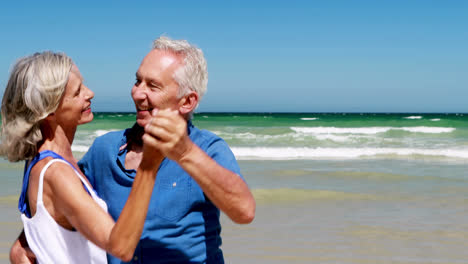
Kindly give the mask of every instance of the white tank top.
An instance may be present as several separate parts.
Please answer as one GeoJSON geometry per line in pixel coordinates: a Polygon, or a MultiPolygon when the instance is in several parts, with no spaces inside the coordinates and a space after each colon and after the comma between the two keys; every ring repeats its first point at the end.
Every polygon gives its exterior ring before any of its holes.
{"type": "MultiPolygon", "coordinates": [[[[52,159],[45,165],[40,174],[37,198],[36,212],[34,216],[29,219],[24,213],[21,216],[27,241],[29,246],[36,256],[38,263],[58,263],[81,264],[85,263],[100,264],[107,263],[106,252],[98,247],[88,240],[78,231],[70,231],[60,226],[52,217],[44,206],[42,197],[43,191],[43,179],[46,171],[52,163],[57,162],[69,164],[64,161],[59,159],[52,159]]],[[[107,212],[107,206],[105,202],[96,195],[94,191],[78,172],[73,168],[82,182],[86,186],[94,200],[107,212]]],[[[93,219],[88,220],[93,221],[93,219]]]]}

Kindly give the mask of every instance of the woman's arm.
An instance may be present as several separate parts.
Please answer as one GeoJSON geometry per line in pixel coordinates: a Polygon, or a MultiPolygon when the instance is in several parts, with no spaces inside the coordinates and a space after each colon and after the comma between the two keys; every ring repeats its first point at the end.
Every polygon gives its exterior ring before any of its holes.
{"type": "Polygon", "coordinates": [[[144,149],[143,159],[139,167],[128,199],[116,223],[112,219],[109,214],[102,209],[83,188],[82,184],[71,167],[61,163],[54,163],[47,171],[45,177],[44,186],[49,185],[53,194],[53,199],[54,209],[64,215],[71,225],[81,233],[88,239],[111,254],[125,261],[131,260],[135,249],[140,239],[152,192],[156,178],[156,174],[163,157],[158,151],[144,149]]]}

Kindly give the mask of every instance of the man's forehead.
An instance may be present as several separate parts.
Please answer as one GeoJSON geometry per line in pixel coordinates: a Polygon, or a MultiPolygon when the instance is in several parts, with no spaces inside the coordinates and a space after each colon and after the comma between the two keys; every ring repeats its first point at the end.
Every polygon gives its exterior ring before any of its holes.
{"type": "Polygon", "coordinates": [[[175,66],[176,64],[180,64],[182,61],[179,55],[176,54],[172,52],[163,50],[154,49],[148,53],[145,59],[145,60],[149,60],[147,61],[152,64],[157,63],[160,67],[165,68],[175,66]]]}
{"type": "Polygon", "coordinates": [[[172,64],[177,63],[177,59],[173,56],[163,56],[160,60],[161,65],[166,68],[167,67],[171,66],[172,64]]]}

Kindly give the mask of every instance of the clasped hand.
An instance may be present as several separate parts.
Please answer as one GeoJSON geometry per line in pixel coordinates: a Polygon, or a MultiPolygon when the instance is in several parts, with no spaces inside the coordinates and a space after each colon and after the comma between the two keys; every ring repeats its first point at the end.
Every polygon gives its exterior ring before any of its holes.
{"type": "Polygon", "coordinates": [[[155,111],[152,113],[153,117],[144,128],[145,132],[143,137],[144,145],[144,151],[151,151],[150,148],[154,151],[159,151],[164,156],[174,161],[179,162],[184,156],[190,150],[192,143],[187,133],[187,121],[181,116],[177,110],[164,109],[164,110],[155,111]]]}

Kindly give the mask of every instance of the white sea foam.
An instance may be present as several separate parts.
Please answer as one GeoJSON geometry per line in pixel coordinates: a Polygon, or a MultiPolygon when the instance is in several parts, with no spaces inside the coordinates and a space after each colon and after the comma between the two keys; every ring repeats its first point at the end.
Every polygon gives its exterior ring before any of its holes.
{"type": "Polygon", "coordinates": [[[315,138],[319,140],[329,140],[337,142],[346,142],[351,140],[351,137],[349,136],[340,136],[328,134],[320,134],[315,136],[315,138]]]}
{"type": "Polygon", "coordinates": [[[303,117],[305,118],[300,118],[301,120],[310,121],[316,120],[319,118],[313,117],[303,117]]]}
{"type": "MultiPolygon", "coordinates": [[[[296,141],[302,141],[306,140],[305,134],[300,134],[292,132],[288,133],[274,135],[258,134],[248,132],[244,133],[229,133],[217,131],[218,132],[213,132],[225,140],[239,140],[243,142],[250,142],[261,143],[274,144],[274,142],[283,141],[281,142],[296,141]]],[[[316,137],[316,135],[310,135],[310,137],[316,137]]],[[[322,138],[321,140],[326,140],[326,138],[322,138]]]]}
{"type": "Polygon", "coordinates": [[[404,157],[411,156],[444,157],[463,159],[468,159],[468,149],[425,149],[403,148],[310,148],[304,147],[300,148],[286,147],[273,147],[269,148],[265,147],[233,147],[232,149],[236,157],[240,160],[290,160],[299,159],[303,160],[326,159],[338,159],[373,158],[393,156],[400,156],[404,157]]]}
{"type": "Polygon", "coordinates": [[[407,117],[403,117],[406,119],[422,119],[422,116],[409,116],[407,117]]]}
{"type": "Polygon", "coordinates": [[[448,133],[453,132],[456,128],[446,127],[430,127],[420,126],[418,127],[366,127],[350,128],[328,127],[291,127],[289,128],[298,133],[315,134],[364,134],[369,135],[387,132],[391,130],[401,130],[409,132],[418,133],[428,133],[433,134],[444,133],[448,133]]]}
{"type": "Polygon", "coordinates": [[[89,147],[90,146],[76,145],[75,144],[71,146],[72,150],[72,151],[77,152],[82,152],[84,153],[88,151],[89,147]]]}
{"type": "Polygon", "coordinates": [[[312,134],[372,134],[383,133],[388,131],[392,128],[390,127],[370,127],[350,128],[328,127],[289,127],[294,131],[299,133],[312,134]]]}
{"type": "Polygon", "coordinates": [[[219,135],[224,139],[233,139],[250,140],[259,139],[259,135],[258,135],[248,132],[244,133],[216,133],[219,135]]]}
{"type": "Polygon", "coordinates": [[[433,134],[446,133],[450,133],[454,131],[455,129],[456,128],[446,127],[430,127],[421,126],[417,127],[403,127],[399,129],[410,132],[419,133],[429,133],[433,134]]]}
{"type": "Polygon", "coordinates": [[[434,119],[430,119],[430,121],[440,121],[442,119],[436,118],[434,119]]]}
{"type": "Polygon", "coordinates": [[[93,133],[96,134],[94,135],[98,137],[113,131],[118,131],[116,130],[97,130],[93,133]]]}

